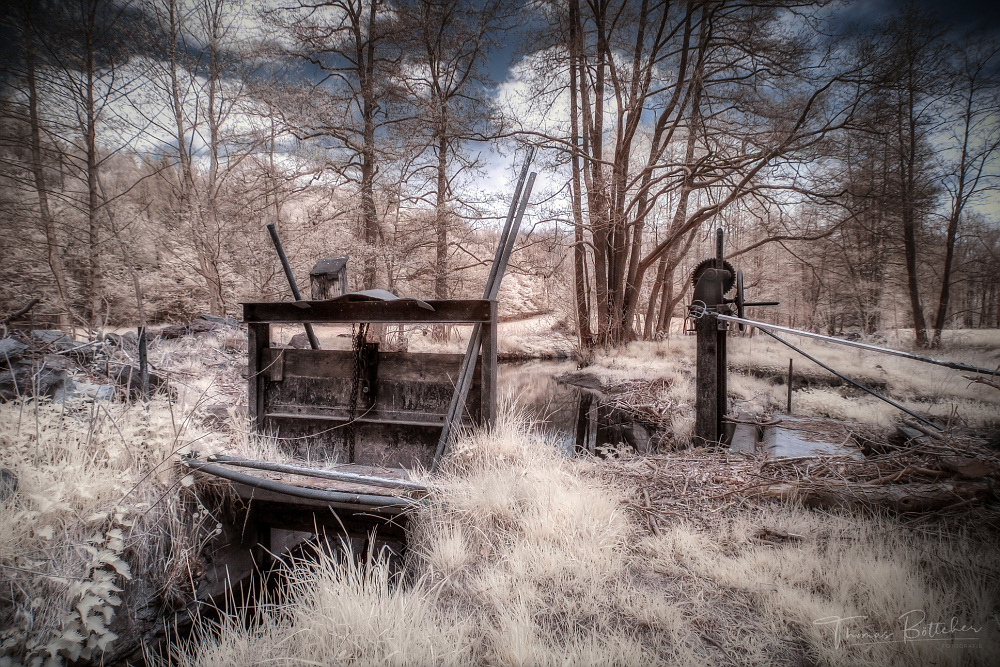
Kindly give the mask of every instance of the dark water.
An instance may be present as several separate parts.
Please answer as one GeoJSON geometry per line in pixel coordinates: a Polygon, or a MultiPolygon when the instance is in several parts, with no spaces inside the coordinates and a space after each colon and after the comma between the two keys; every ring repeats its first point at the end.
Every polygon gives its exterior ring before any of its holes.
{"type": "Polygon", "coordinates": [[[599,391],[561,382],[555,378],[578,369],[575,361],[532,361],[520,363],[505,363],[500,365],[498,382],[501,399],[508,397],[531,418],[536,429],[552,440],[561,451],[570,456],[586,452],[597,455],[608,448],[625,446],[639,452],[649,452],[657,438],[654,428],[635,421],[626,413],[607,404],[606,397],[599,391]]]}

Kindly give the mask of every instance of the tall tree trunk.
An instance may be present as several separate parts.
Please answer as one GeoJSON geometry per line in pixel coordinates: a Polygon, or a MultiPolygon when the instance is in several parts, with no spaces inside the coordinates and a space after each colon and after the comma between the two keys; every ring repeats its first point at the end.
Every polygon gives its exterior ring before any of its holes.
{"type": "Polygon", "coordinates": [[[66,329],[71,325],[70,308],[68,297],[68,285],[62,247],[49,206],[48,193],[41,150],[41,138],[37,88],[31,2],[24,2],[22,10],[24,19],[26,71],[27,77],[31,156],[31,168],[39,205],[39,213],[46,239],[47,262],[52,272],[60,305],[59,320],[60,328],[66,329]]]}
{"type": "MultiPolygon", "coordinates": [[[[588,287],[585,263],[584,226],[582,206],[582,185],[580,161],[580,147],[578,76],[578,68],[582,67],[579,18],[579,0],[571,0],[569,8],[570,32],[570,86],[571,108],[570,114],[572,151],[571,159],[572,173],[572,209],[574,224],[574,282],[578,330],[582,347],[589,348],[594,345],[587,299],[588,287]]],[[[584,81],[581,75],[579,82],[584,81]]]]}
{"type": "Polygon", "coordinates": [[[87,168],[88,264],[87,275],[88,282],[89,328],[91,333],[96,333],[103,295],[100,259],[100,233],[98,219],[98,211],[101,204],[99,198],[97,177],[99,167],[96,140],[97,116],[94,91],[96,83],[95,37],[98,2],[92,1],[86,9],[84,32],[85,36],[85,62],[84,83],[85,87],[84,108],[84,133],[87,168]]]}
{"type": "Polygon", "coordinates": [[[374,181],[376,164],[375,149],[375,118],[378,102],[376,98],[374,77],[375,57],[375,42],[372,36],[375,30],[377,1],[371,0],[369,10],[368,31],[367,44],[362,35],[356,35],[359,65],[363,64],[363,68],[360,72],[363,103],[362,113],[363,117],[362,176],[361,190],[363,229],[366,248],[363,272],[363,289],[375,289],[377,279],[377,260],[376,247],[379,229],[377,211],[374,198],[374,181]]]}
{"type": "Polygon", "coordinates": [[[205,188],[202,247],[203,251],[203,266],[209,293],[210,314],[221,316],[225,314],[225,307],[219,262],[221,235],[218,207],[219,170],[221,111],[219,98],[221,82],[221,75],[219,61],[220,37],[222,17],[222,0],[206,0],[205,9],[209,40],[208,105],[207,121],[209,126],[209,165],[208,182],[205,188]]]}
{"type": "Polygon", "coordinates": [[[906,101],[901,114],[902,118],[899,127],[901,151],[900,158],[901,196],[901,211],[903,228],[905,263],[907,271],[907,285],[916,345],[920,347],[928,347],[926,324],[919,293],[919,280],[917,262],[916,233],[916,176],[917,142],[916,94],[914,76],[915,63],[911,59],[908,63],[904,95],[906,101]]]}
{"type": "MultiPolygon", "coordinates": [[[[435,285],[435,298],[440,299],[448,299],[447,279],[448,275],[448,230],[449,218],[447,189],[448,185],[447,173],[448,145],[446,125],[446,121],[440,121],[437,132],[437,165],[435,222],[436,234],[435,285]]],[[[441,115],[445,113],[442,108],[441,115]]]]}
{"type": "Polygon", "coordinates": [[[643,331],[643,338],[647,340],[651,339],[656,329],[654,322],[656,311],[657,300],[662,290],[666,266],[666,258],[664,254],[658,263],[657,272],[651,290],[646,310],[643,331]]]}

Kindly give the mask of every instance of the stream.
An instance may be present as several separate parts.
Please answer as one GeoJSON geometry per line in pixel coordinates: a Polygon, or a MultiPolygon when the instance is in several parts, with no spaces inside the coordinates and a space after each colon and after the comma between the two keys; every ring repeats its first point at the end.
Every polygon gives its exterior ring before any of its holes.
{"type": "Polygon", "coordinates": [[[597,390],[560,382],[555,378],[578,369],[575,361],[537,361],[500,363],[498,370],[499,401],[513,400],[532,422],[533,428],[555,443],[558,449],[567,456],[573,456],[586,452],[599,456],[609,447],[625,446],[640,453],[648,453],[657,439],[655,429],[631,418],[628,413],[610,406],[602,393],[597,390]]]}

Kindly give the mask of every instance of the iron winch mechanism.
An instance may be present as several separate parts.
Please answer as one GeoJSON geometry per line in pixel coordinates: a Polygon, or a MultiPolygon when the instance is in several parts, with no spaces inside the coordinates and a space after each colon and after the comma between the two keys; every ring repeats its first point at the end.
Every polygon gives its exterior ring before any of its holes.
{"type": "MultiPolygon", "coordinates": [[[[723,258],[723,230],[717,230],[716,257],[703,261],[697,265],[692,275],[694,294],[688,315],[695,320],[695,331],[697,335],[696,384],[696,438],[706,443],[716,443],[724,440],[723,419],[728,411],[727,388],[727,364],[726,345],[729,323],[715,316],[733,314],[733,305],[740,319],[744,318],[746,307],[779,305],[778,302],[748,302],[746,298],[743,272],[736,269],[723,258]],[[735,287],[735,296],[726,297],[735,287]]],[[[740,321],[738,330],[745,331],[745,325],[740,321]]]]}

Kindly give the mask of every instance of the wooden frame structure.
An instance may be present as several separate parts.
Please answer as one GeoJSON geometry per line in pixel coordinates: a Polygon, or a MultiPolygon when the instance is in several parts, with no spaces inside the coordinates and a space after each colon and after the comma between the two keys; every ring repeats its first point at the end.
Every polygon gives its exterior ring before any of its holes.
{"type": "MultiPolygon", "coordinates": [[[[472,387],[464,415],[474,423],[492,424],[496,417],[497,373],[497,305],[495,299],[421,301],[404,299],[389,301],[364,301],[342,300],[243,303],[243,320],[248,326],[248,408],[255,430],[274,433],[324,448],[326,455],[335,453],[351,412],[335,399],[348,395],[355,354],[351,351],[271,348],[271,324],[424,324],[481,325],[482,343],[472,387]]],[[[456,354],[421,354],[397,352],[378,352],[379,395],[374,404],[358,410],[354,420],[361,441],[357,463],[380,466],[407,468],[420,465],[430,468],[439,435],[444,426],[463,356],[456,354]]]]}

